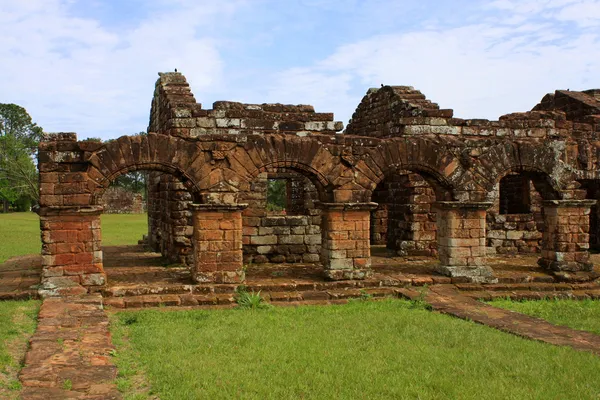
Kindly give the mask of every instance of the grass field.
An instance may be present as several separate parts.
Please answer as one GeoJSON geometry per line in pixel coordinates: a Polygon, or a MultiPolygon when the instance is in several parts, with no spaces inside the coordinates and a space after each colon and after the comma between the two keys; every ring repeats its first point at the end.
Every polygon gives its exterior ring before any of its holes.
{"type": "Polygon", "coordinates": [[[472,399],[597,399],[600,395],[600,382],[597,377],[600,366],[600,357],[523,339],[482,326],[428,311],[405,301],[391,299],[379,302],[356,302],[340,306],[310,306],[261,310],[174,311],[146,310],[138,312],[122,312],[112,315],[112,328],[117,351],[116,361],[120,372],[119,385],[129,399],[144,399],[149,393],[163,399],[224,399],[237,398],[260,399],[436,399],[449,398],[472,399]],[[144,391],[144,380],[150,384],[152,392],[144,391]]]}
{"type": "MultiPolygon", "coordinates": [[[[14,256],[39,253],[41,248],[39,221],[38,215],[34,213],[9,213],[0,215],[0,263],[14,256]]],[[[147,214],[107,214],[101,216],[103,245],[117,245],[136,244],[143,234],[147,234],[147,214]]]]}
{"type": "Polygon", "coordinates": [[[40,302],[32,300],[30,301],[0,301],[0,399],[17,399],[20,386],[17,375],[21,367],[22,360],[25,353],[28,338],[34,332],[36,324],[36,318],[40,302]]]}
{"type": "MultiPolygon", "coordinates": [[[[0,301],[0,399],[16,399],[18,395],[19,385],[17,374],[20,368],[21,359],[24,353],[28,337],[34,330],[39,302],[35,301],[22,302],[18,301],[0,301]]],[[[0,215],[0,264],[13,256],[29,254],[40,254],[41,244],[38,215],[34,213],[10,213],[0,215]]],[[[147,231],[147,219],[146,214],[137,214],[113,215],[102,215],[102,223],[103,245],[135,244],[147,231]]]]}
{"type": "Polygon", "coordinates": [[[600,301],[594,300],[560,300],[531,301],[516,302],[508,300],[497,300],[489,303],[493,306],[508,309],[544,319],[554,324],[567,326],[575,329],[584,330],[600,335],[600,301]]]}

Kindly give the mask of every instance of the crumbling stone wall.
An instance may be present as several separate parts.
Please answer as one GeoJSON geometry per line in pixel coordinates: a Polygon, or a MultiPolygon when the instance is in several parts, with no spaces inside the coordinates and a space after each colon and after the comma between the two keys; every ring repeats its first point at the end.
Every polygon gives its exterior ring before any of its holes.
{"type": "Polygon", "coordinates": [[[138,214],[145,212],[145,202],[141,194],[132,192],[121,187],[109,187],[102,196],[102,204],[104,213],[119,214],[127,214],[131,213],[138,214]]]}
{"type": "Polygon", "coordinates": [[[528,174],[541,198],[544,221],[539,265],[552,271],[589,271],[589,213],[594,201],[586,200],[590,193],[583,184],[600,181],[599,160],[600,106],[596,91],[556,93],[533,111],[504,115],[497,121],[453,118],[452,110],[443,110],[410,87],[386,87],[370,90],[360,103],[344,134],[334,134],[343,128],[329,113],[316,113],[312,107],[275,104],[254,105],[219,101],[206,111],[195,100],[183,75],[176,73],[161,74],[156,85],[148,136],[127,136],[105,143],[77,141],[75,134],[50,135],[41,142],[37,159],[40,172],[40,208],[44,262],[44,291],[70,281],[76,288],[102,286],[105,277],[99,252],[100,196],[117,176],[135,170],[155,171],[149,192],[149,217],[152,242],[180,260],[189,260],[190,245],[193,275],[197,281],[239,282],[245,279],[242,266],[243,218],[255,218],[244,201],[260,174],[296,172],[308,177],[317,190],[321,217],[321,258],[325,276],[331,279],[359,279],[370,275],[370,213],[377,205],[371,202],[378,183],[395,174],[417,174],[427,179],[431,192],[415,193],[410,201],[419,202],[418,196],[436,199],[432,209],[417,215],[429,216],[434,208],[437,219],[437,249],[441,274],[491,280],[492,271],[485,267],[487,213],[497,197],[495,189],[502,178],[512,173],[528,174]],[[202,222],[217,218],[236,222],[228,228],[210,228],[202,222]],[[59,225],[65,217],[69,224],[59,225]]]}
{"type": "Polygon", "coordinates": [[[283,170],[278,173],[261,173],[252,183],[251,190],[245,194],[245,201],[249,206],[243,213],[243,240],[244,260],[249,263],[282,262],[295,263],[302,262],[306,263],[319,262],[321,250],[321,211],[314,206],[318,196],[316,189],[309,179],[300,174],[283,170]],[[268,179],[285,179],[287,183],[287,205],[285,211],[267,211],[267,204],[268,179]]]}
{"type": "Polygon", "coordinates": [[[393,249],[400,255],[424,255],[428,256],[435,255],[437,251],[436,230],[436,219],[435,210],[431,207],[435,201],[435,192],[419,174],[412,174],[405,171],[405,173],[398,173],[386,179],[379,184],[373,195],[374,202],[378,203],[378,208],[371,214],[372,244],[386,244],[388,248],[393,249]]]}
{"type": "Polygon", "coordinates": [[[192,213],[188,206],[192,203],[192,196],[183,184],[170,174],[150,172],[148,182],[148,243],[153,250],[159,252],[173,263],[181,263],[187,265],[193,265],[192,239],[193,231],[192,213]]]}
{"type": "Polygon", "coordinates": [[[494,203],[487,213],[487,224],[486,231],[488,254],[515,254],[540,253],[542,246],[542,233],[544,229],[544,222],[542,202],[542,198],[531,180],[526,176],[519,174],[511,174],[502,179],[493,192],[495,197],[494,203]]]}

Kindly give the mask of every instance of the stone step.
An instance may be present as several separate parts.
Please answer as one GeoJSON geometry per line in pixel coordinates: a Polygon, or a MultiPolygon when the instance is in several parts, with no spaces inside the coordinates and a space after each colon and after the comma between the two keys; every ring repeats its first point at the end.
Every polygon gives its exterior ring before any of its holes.
{"type": "Polygon", "coordinates": [[[531,300],[556,299],[568,299],[583,300],[587,299],[600,300],[600,289],[595,289],[593,290],[580,290],[558,291],[551,292],[547,291],[477,291],[461,292],[462,295],[478,300],[485,301],[489,301],[497,299],[510,299],[514,301],[531,300]]]}
{"type": "MultiPolygon", "coordinates": [[[[179,306],[218,306],[231,307],[236,306],[236,293],[193,294],[189,293],[183,294],[152,294],[115,297],[105,297],[103,301],[105,306],[113,309],[179,306]]],[[[279,305],[283,303],[294,303],[313,304],[321,302],[332,302],[353,299],[374,299],[392,296],[398,297],[398,288],[367,288],[365,289],[338,289],[326,290],[261,292],[261,296],[268,302],[279,305]]]]}
{"type": "Polygon", "coordinates": [[[39,299],[39,295],[37,290],[29,289],[31,290],[22,290],[7,292],[0,292],[0,301],[7,300],[22,300],[35,299],[39,299]]]}
{"type": "MultiPolygon", "coordinates": [[[[416,278],[404,278],[400,279],[388,278],[373,280],[356,280],[309,282],[295,282],[291,281],[264,283],[247,283],[243,285],[248,292],[278,292],[335,290],[340,289],[364,289],[390,287],[421,286],[436,284],[449,284],[452,279],[443,277],[439,279],[428,277],[418,277],[416,278]]],[[[146,283],[137,283],[133,285],[114,285],[100,290],[104,298],[115,297],[122,297],[152,295],[183,294],[202,295],[235,293],[240,284],[183,284],[161,283],[150,284],[146,283]]]]}
{"type": "Polygon", "coordinates": [[[533,292],[546,292],[563,291],[586,290],[591,290],[600,289],[600,284],[594,283],[573,284],[565,283],[540,283],[532,282],[530,283],[491,284],[455,284],[456,288],[463,292],[477,291],[498,292],[528,291],[533,292]]]}

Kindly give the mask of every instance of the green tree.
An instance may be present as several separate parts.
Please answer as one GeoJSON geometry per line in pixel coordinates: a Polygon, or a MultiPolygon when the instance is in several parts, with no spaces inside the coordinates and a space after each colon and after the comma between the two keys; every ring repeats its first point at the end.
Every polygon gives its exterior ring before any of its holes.
{"type": "Polygon", "coordinates": [[[287,180],[283,179],[268,179],[267,202],[267,210],[272,211],[278,211],[285,210],[287,205],[287,180]]]}
{"type": "Polygon", "coordinates": [[[18,201],[22,204],[32,200],[37,201],[39,197],[38,178],[37,170],[33,160],[36,153],[38,145],[43,133],[42,128],[33,123],[32,118],[23,107],[13,104],[0,104],[0,198],[3,203],[5,213],[9,203],[18,201]]]}

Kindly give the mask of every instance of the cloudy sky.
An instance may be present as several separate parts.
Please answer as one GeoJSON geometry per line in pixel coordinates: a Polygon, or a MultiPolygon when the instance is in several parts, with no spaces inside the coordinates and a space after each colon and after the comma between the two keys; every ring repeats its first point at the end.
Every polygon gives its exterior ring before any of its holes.
{"type": "Polygon", "coordinates": [[[529,110],[546,93],[559,89],[579,90],[600,87],[600,0],[505,0],[487,1],[463,0],[53,0],[0,0],[0,102],[21,104],[47,132],[76,131],[80,139],[90,137],[113,138],[146,130],[156,74],[176,68],[186,76],[197,99],[208,109],[216,100],[313,104],[318,111],[333,112],[345,125],[367,89],[382,84],[415,86],[443,108],[454,108],[456,117],[496,118],[504,113],[529,110]]]}

